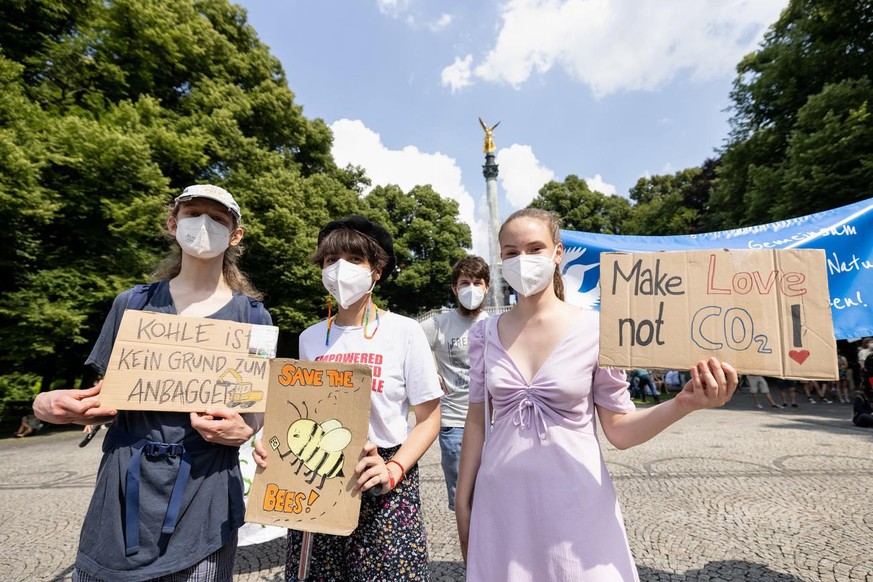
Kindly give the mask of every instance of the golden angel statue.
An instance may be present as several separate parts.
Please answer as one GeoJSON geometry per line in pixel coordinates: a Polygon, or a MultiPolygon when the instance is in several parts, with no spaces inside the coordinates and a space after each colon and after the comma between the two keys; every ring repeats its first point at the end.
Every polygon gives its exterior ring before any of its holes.
{"type": "Polygon", "coordinates": [[[489,128],[487,124],[479,117],[480,126],[481,125],[485,133],[484,143],[483,150],[484,153],[491,153],[495,151],[495,147],[493,139],[493,133],[495,128],[499,125],[499,121],[495,124],[489,128]]]}

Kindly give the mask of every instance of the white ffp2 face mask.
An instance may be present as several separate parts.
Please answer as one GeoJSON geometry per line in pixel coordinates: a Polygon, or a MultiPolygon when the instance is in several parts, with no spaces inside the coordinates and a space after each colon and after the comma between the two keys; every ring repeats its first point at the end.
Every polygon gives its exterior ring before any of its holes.
{"type": "Polygon", "coordinates": [[[231,232],[228,227],[212,219],[206,213],[196,217],[185,217],[177,220],[176,239],[183,251],[190,255],[201,258],[213,258],[224,252],[229,246],[231,232]]]}
{"type": "Polygon", "coordinates": [[[551,257],[544,255],[518,255],[503,261],[503,277],[516,292],[523,296],[529,296],[544,290],[552,280],[555,270],[554,258],[557,250],[557,246],[551,257]]]}
{"type": "Polygon", "coordinates": [[[484,300],[485,292],[481,286],[477,285],[466,285],[457,289],[457,293],[460,304],[465,308],[472,311],[478,309],[484,300]]]}
{"type": "Polygon", "coordinates": [[[336,262],[322,270],[322,281],[324,286],[343,308],[347,308],[372,290],[376,283],[371,279],[373,271],[339,258],[336,262]]]}

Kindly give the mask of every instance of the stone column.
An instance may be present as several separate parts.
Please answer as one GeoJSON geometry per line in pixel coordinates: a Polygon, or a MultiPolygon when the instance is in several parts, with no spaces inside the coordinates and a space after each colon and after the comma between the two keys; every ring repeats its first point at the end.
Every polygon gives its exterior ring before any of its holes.
{"type": "Polygon", "coordinates": [[[499,307],[506,304],[505,283],[502,276],[502,263],[500,256],[498,237],[500,222],[497,187],[498,166],[495,162],[494,151],[486,152],[486,161],[483,167],[483,175],[486,181],[486,191],[489,214],[489,248],[490,254],[489,265],[491,276],[491,283],[485,306],[494,307],[499,307]]]}

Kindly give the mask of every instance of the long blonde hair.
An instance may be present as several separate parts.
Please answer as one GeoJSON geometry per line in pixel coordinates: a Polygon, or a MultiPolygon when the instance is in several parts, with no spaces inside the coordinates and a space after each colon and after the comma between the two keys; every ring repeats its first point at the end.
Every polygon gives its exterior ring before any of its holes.
{"type": "MultiPolygon", "coordinates": [[[[248,277],[239,267],[239,262],[244,250],[243,243],[229,246],[224,253],[222,270],[225,281],[232,291],[241,293],[258,300],[263,299],[263,294],[255,288],[248,277]]],[[[182,256],[181,249],[172,234],[166,233],[165,237],[172,247],[164,258],[155,268],[150,277],[155,281],[174,278],[181,272],[182,256]]],[[[175,218],[183,202],[177,205],[172,203],[168,208],[168,216],[175,218]]],[[[233,222],[233,230],[240,227],[242,223],[231,214],[233,222]]]]}
{"type": "MultiPolygon", "coordinates": [[[[514,212],[507,218],[501,226],[498,235],[498,239],[502,236],[503,230],[510,222],[520,219],[526,219],[537,220],[545,224],[551,235],[552,241],[556,246],[561,243],[560,232],[560,219],[555,213],[537,208],[526,208],[514,212]]],[[[555,294],[559,299],[564,300],[564,288],[563,281],[560,269],[560,265],[556,265],[553,280],[553,285],[555,294]]]]}

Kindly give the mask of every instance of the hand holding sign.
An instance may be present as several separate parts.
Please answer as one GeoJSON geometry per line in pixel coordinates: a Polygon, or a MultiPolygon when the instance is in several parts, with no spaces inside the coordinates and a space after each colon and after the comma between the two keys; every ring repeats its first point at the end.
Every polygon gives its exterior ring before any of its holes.
{"type": "Polygon", "coordinates": [[[836,348],[828,300],[823,252],[816,250],[761,250],[751,251],[707,250],[701,251],[639,253],[602,253],[601,258],[601,309],[600,364],[607,367],[680,369],[702,356],[730,360],[741,373],[804,379],[835,379],[837,375],[835,354],[836,348]]]}
{"type": "MultiPolygon", "coordinates": [[[[126,310],[123,316],[107,369],[102,397],[104,403],[123,410],[144,410],[190,412],[201,412],[211,407],[226,406],[244,412],[264,412],[269,358],[274,358],[278,327],[140,311],[126,310]]],[[[223,412],[221,418],[236,418],[223,412]]],[[[231,440],[236,441],[238,435],[232,435],[231,440]]]]}
{"type": "Polygon", "coordinates": [[[204,413],[190,413],[191,426],[209,443],[238,447],[254,435],[254,431],[245,421],[240,414],[229,408],[223,407],[208,407],[204,413]]]}
{"type": "Polygon", "coordinates": [[[355,465],[367,439],[369,420],[372,373],[366,365],[277,359],[271,361],[263,439],[255,442],[253,456],[258,468],[251,486],[246,512],[246,521],[310,532],[348,535],[355,529],[360,511],[360,495],[356,488],[355,465]]]}
{"type": "Polygon", "coordinates": [[[390,481],[389,470],[385,462],[378,453],[376,445],[372,443],[368,442],[362,451],[361,458],[355,468],[355,472],[358,478],[355,488],[361,490],[366,493],[376,492],[377,493],[387,493],[390,489],[389,483],[390,481]]]}
{"type": "Polygon", "coordinates": [[[738,375],[735,369],[729,364],[713,357],[706,361],[702,360],[694,367],[690,368],[691,378],[680,392],[674,399],[683,410],[689,412],[702,409],[722,406],[731,399],[739,382],[738,375]]]}
{"type": "Polygon", "coordinates": [[[101,406],[99,396],[104,381],[100,382],[90,388],[81,390],[56,390],[40,393],[34,401],[33,408],[35,415],[41,420],[55,424],[96,424],[111,421],[117,413],[115,409],[101,406]]]}

